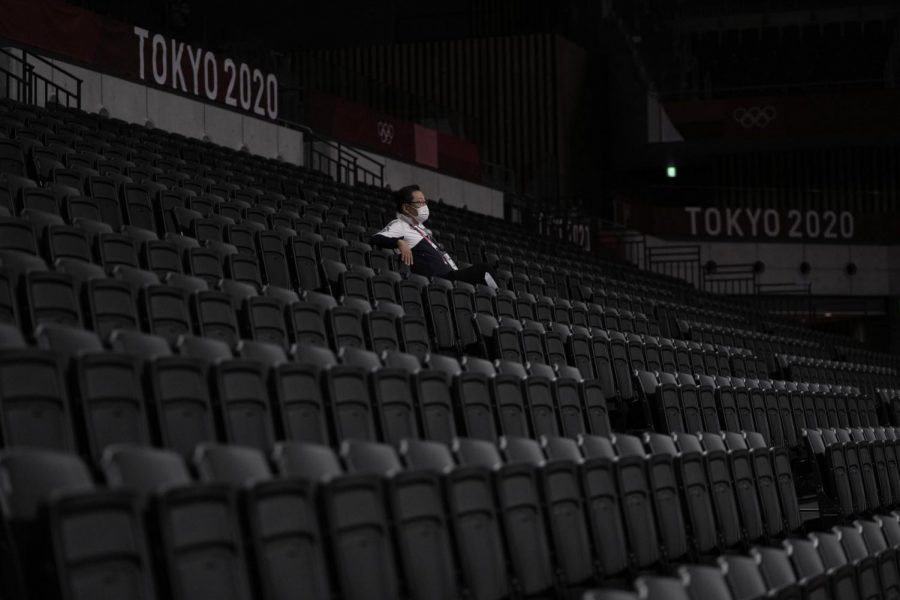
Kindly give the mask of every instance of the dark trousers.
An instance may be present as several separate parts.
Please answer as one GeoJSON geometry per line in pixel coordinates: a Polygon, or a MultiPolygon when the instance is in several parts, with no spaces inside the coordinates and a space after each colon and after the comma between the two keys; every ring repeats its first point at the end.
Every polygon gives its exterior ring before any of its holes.
{"type": "Polygon", "coordinates": [[[449,272],[441,277],[450,280],[454,280],[463,281],[475,285],[482,284],[486,284],[485,277],[485,273],[490,273],[492,277],[494,276],[491,270],[491,266],[486,263],[477,263],[467,268],[449,272]]]}

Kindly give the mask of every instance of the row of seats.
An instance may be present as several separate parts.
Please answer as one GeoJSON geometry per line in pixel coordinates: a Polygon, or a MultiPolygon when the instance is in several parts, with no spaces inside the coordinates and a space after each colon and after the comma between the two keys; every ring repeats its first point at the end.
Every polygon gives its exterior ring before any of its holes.
{"type": "Polygon", "coordinates": [[[172,345],[163,337],[122,330],[113,331],[106,345],[94,333],[50,323],[36,330],[37,348],[28,348],[14,329],[0,329],[4,347],[0,352],[0,441],[5,447],[32,446],[82,453],[96,461],[107,446],[117,443],[157,444],[188,456],[197,444],[219,440],[268,450],[277,439],[328,444],[350,439],[377,440],[395,444],[404,439],[426,438],[448,442],[458,435],[494,441],[502,434],[521,436],[597,434],[606,436],[611,430],[607,406],[598,382],[583,381],[577,369],[534,364],[528,372],[519,363],[493,363],[469,356],[460,363],[449,356],[427,355],[425,359],[391,350],[380,355],[345,345],[337,354],[316,345],[294,344],[289,355],[280,346],[243,339],[235,348],[212,338],[183,335],[172,345]]]}
{"type": "Polygon", "coordinates": [[[659,569],[719,554],[723,548],[781,537],[802,529],[790,479],[778,450],[764,447],[759,436],[734,434],[673,437],[649,434],[642,439],[630,436],[542,439],[502,438],[499,446],[480,440],[456,439],[451,446],[435,442],[411,441],[401,444],[399,456],[392,447],[357,441],[343,443],[340,461],[328,447],[289,442],[276,447],[271,465],[261,451],[237,446],[202,445],[191,458],[200,481],[196,483],[178,453],[137,446],[112,446],[103,454],[102,471],[106,487],[98,488],[86,467],[73,455],[28,449],[0,453],[3,508],[16,547],[12,559],[22,568],[18,582],[42,598],[70,597],[76,589],[85,597],[148,598],[157,592],[172,598],[288,598],[302,588],[312,597],[329,598],[335,587],[343,598],[454,598],[466,595],[476,598],[565,594],[640,570],[659,569]],[[104,532],[84,545],[85,530],[104,532]],[[234,489],[241,489],[241,502],[235,504],[234,489]]]}
{"type": "Polygon", "coordinates": [[[787,538],[776,546],[753,546],[746,555],[723,555],[711,565],[685,565],[678,567],[673,576],[646,575],[637,577],[630,589],[594,589],[582,596],[584,600],[738,600],[750,598],[784,598],[837,599],[888,598],[900,593],[898,586],[898,523],[900,519],[896,512],[856,521],[802,537],[787,538]]]}
{"type": "Polygon", "coordinates": [[[892,428],[854,428],[814,429],[804,429],[804,435],[809,446],[820,508],[824,515],[835,515],[844,518],[881,512],[900,504],[900,473],[897,460],[897,443],[899,430],[892,428]]]}
{"type": "MultiPolygon", "coordinates": [[[[158,156],[153,159],[160,162],[160,164],[164,165],[169,168],[171,168],[174,166],[167,163],[172,162],[176,162],[169,158],[160,154],[158,156]]],[[[471,220],[472,215],[466,215],[466,218],[471,220]]],[[[448,230],[448,236],[453,237],[452,233],[448,230]]],[[[177,141],[183,145],[184,140],[179,140],[177,141]]],[[[308,177],[308,173],[304,172],[303,175],[308,177]]],[[[447,207],[447,210],[450,211],[452,207],[447,207]]],[[[610,303],[614,302],[612,299],[610,303]]],[[[167,141],[171,142],[171,139],[167,141]]],[[[281,192],[275,192],[276,194],[281,192]]],[[[617,304],[613,304],[614,307],[617,304]]],[[[729,318],[733,317],[733,313],[731,317],[729,317],[729,318]]],[[[383,197],[380,198],[383,200],[383,197]]],[[[158,135],[156,134],[154,133],[154,135],[158,135]]],[[[352,210],[352,206],[351,204],[351,208],[352,210]]],[[[613,282],[611,283],[615,283],[617,282],[613,282]]],[[[261,190],[257,190],[260,191],[261,193],[261,190]]],[[[146,133],[146,132],[147,131],[143,132],[146,133]]],[[[515,248],[512,249],[515,250],[515,248]]],[[[513,268],[515,268],[514,265],[513,268]]],[[[181,160],[183,159],[178,159],[181,160]]]]}
{"type": "Polygon", "coordinates": [[[878,427],[880,422],[878,400],[859,395],[858,390],[836,386],[811,386],[789,382],[687,374],[658,373],[638,370],[635,377],[639,401],[637,425],[650,424],[659,432],[687,432],[725,430],[742,430],[758,432],[768,444],[795,449],[801,446],[803,431],[807,429],[878,427]]]}
{"type": "Polygon", "coordinates": [[[775,359],[779,370],[785,378],[797,381],[813,382],[831,384],[853,385],[859,387],[869,394],[875,395],[878,388],[890,388],[898,382],[897,370],[892,367],[856,364],[837,361],[809,358],[805,356],[775,354],[775,359]]]}

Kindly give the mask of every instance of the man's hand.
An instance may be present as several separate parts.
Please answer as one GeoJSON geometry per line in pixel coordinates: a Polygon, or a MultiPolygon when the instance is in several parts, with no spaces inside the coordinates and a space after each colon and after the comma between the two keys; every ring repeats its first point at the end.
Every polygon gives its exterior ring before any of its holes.
{"type": "Polygon", "coordinates": [[[402,239],[398,241],[397,246],[400,251],[401,259],[404,264],[408,266],[413,265],[413,256],[409,245],[402,239]]]}

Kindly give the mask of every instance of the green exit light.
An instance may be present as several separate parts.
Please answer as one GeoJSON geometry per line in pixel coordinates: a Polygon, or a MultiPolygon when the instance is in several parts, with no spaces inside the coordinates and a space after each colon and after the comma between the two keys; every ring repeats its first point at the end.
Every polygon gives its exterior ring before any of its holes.
{"type": "Polygon", "coordinates": [[[668,166],[666,170],[667,177],[672,178],[678,177],[677,176],[677,167],[673,166],[668,166]]]}

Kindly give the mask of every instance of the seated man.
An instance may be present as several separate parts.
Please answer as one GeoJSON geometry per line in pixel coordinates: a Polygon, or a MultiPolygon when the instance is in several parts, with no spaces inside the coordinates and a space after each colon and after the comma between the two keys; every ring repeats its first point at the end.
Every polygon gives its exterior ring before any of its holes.
{"type": "Polygon", "coordinates": [[[490,266],[482,263],[460,270],[452,259],[434,239],[430,231],[422,226],[429,216],[429,208],[424,195],[418,185],[410,185],[397,190],[394,195],[398,213],[396,219],[392,221],[382,230],[370,238],[369,243],[374,246],[399,250],[402,262],[409,266],[412,272],[429,277],[435,276],[451,280],[459,280],[474,284],[485,284],[495,289],[498,287],[490,272],[490,266]]]}

